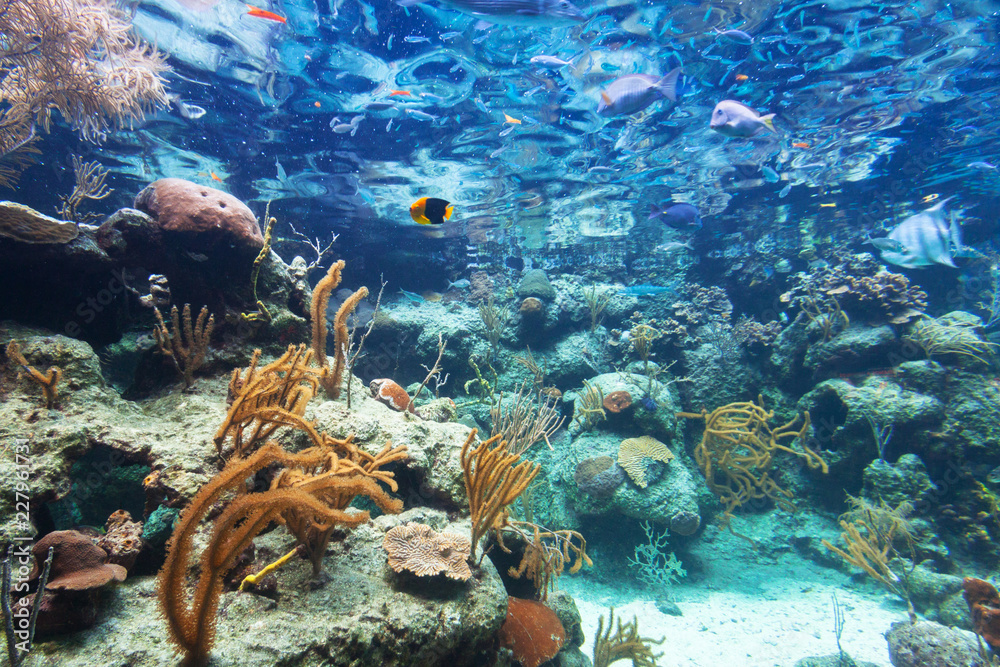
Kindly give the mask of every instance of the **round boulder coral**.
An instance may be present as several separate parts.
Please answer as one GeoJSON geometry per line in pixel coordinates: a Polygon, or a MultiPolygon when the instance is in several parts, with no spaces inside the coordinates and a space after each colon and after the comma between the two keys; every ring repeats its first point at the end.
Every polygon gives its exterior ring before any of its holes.
{"type": "Polygon", "coordinates": [[[596,498],[605,498],[611,496],[619,486],[624,483],[625,479],[624,473],[619,465],[610,456],[599,456],[582,461],[576,467],[574,478],[578,488],[583,492],[596,498]]]}

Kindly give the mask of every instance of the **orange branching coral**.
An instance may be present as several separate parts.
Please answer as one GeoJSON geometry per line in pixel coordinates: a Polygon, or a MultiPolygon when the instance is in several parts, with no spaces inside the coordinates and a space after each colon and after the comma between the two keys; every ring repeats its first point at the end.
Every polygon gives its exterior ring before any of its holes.
{"type": "Polygon", "coordinates": [[[623,624],[619,618],[616,634],[612,635],[612,629],[614,625],[614,608],[610,612],[606,632],[604,628],[604,618],[600,617],[594,643],[593,658],[593,667],[606,667],[620,660],[631,659],[634,667],[655,667],[657,658],[664,654],[654,654],[651,645],[656,644],[663,644],[665,637],[658,640],[641,637],[638,631],[637,617],[631,623],[623,624]]]}
{"type": "Polygon", "coordinates": [[[186,389],[190,389],[193,384],[193,373],[204,363],[214,328],[214,316],[210,315],[207,307],[203,306],[195,323],[192,323],[190,304],[185,304],[183,311],[183,327],[180,313],[176,305],[171,308],[172,331],[167,327],[158,308],[154,307],[157,323],[154,332],[159,352],[171,360],[178,371],[183,377],[186,389]]]}
{"type": "Polygon", "coordinates": [[[161,74],[166,70],[163,56],[131,36],[127,15],[117,9],[113,0],[6,0],[0,13],[0,101],[6,109],[0,117],[0,156],[8,157],[29,144],[38,128],[49,130],[54,109],[87,141],[99,141],[111,127],[124,125],[143,118],[149,110],[168,104],[161,74]]]}
{"type": "Polygon", "coordinates": [[[984,580],[967,577],[963,581],[963,597],[969,607],[975,632],[995,651],[1000,651],[1000,596],[994,586],[984,580]]]}
{"type": "Polygon", "coordinates": [[[21,352],[19,346],[15,341],[11,341],[6,348],[6,356],[20,366],[21,372],[24,376],[28,377],[42,388],[46,398],[46,408],[52,410],[58,397],[57,385],[62,376],[62,371],[57,367],[52,367],[44,374],[31,366],[21,352]]]}
{"type": "Polygon", "coordinates": [[[347,325],[347,319],[357,306],[359,302],[368,296],[368,288],[362,287],[347,298],[341,305],[334,318],[334,364],[329,368],[326,353],[326,313],[331,291],[338,286],[341,280],[341,273],[345,265],[344,260],[339,260],[330,267],[326,276],[319,281],[314,289],[310,310],[312,322],[313,348],[317,361],[321,367],[330,371],[321,379],[322,386],[329,397],[335,399],[340,396],[342,376],[346,366],[346,355],[349,342],[349,333],[347,325]]]}
{"type": "Polygon", "coordinates": [[[338,526],[354,527],[368,521],[369,515],[367,511],[347,512],[348,507],[357,495],[365,495],[383,511],[395,514],[403,510],[402,502],[389,496],[376,482],[384,482],[393,492],[398,489],[393,473],[380,469],[384,466],[407,457],[406,446],[393,447],[389,441],[377,455],[371,455],[354,445],[352,435],[342,441],[322,433],[323,443],[319,449],[327,453],[319,463],[305,466],[289,467],[279,472],[272,483],[272,490],[287,488],[304,488],[325,503],[331,511],[325,516],[317,516],[309,510],[302,511],[292,508],[282,513],[281,520],[304,548],[313,565],[314,574],[319,574],[323,556],[333,532],[338,526]],[[327,485],[324,480],[349,474],[337,485],[327,485]]]}
{"type": "MultiPolygon", "coordinates": [[[[168,545],[167,559],[158,577],[160,602],[167,619],[172,641],[186,654],[185,665],[205,665],[215,634],[216,612],[224,574],[232,568],[238,556],[262,530],[275,520],[301,527],[312,525],[317,532],[303,531],[297,538],[310,540],[335,524],[353,526],[368,520],[368,512],[347,513],[344,509],[356,495],[366,495],[385,511],[399,512],[403,503],[390,497],[376,482],[389,482],[395,488],[391,473],[377,469],[383,464],[405,456],[405,447],[392,449],[388,444],[378,457],[362,453],[348,441],[336,441],[331,438],[321,446],[309,448],[297,454],[288,453],[274,442],[269,442],[246,458],[234,459],[196,495],[181,516],[168,545]],[[225,497],[236,494],[217,518],[199,561],[199,577],[192,599],[188,600],[185,583],[195,537],[201,522],[211,508],[225,497]],[[275,464],[284,468],[268,492],[244,494],[246,481],[260,471],[275,464]]],[[[321,558],[326,545],[309,542],[305,547],[321,558]]]]}
{"type": "Polygon", "coordinates": [[[828,472],[828,464],[802,441],[800,451],[782,443],[804,438],[810,426],[809,412],[805,412],[801,420],[797,417],[783,426],[772,428],[768,422],[775,414],[762,408],[763,400],[759,397],[760,406],[752,402],[736,402],[717,408],[710,413],[704,410],[700,414],[688,413],[676,413],[680,417],[705,420],[705,429],[702,440],[694,449],[694,457],[705,476],[708,487],[724,503],[726,525],[731,520],[733,510],[751,500],[769,498],[785,511],[795,512],[790,492],[781,488],[770,476],[775,453],[781,450],[798,456],[812,469],[820,469],[824,474],[828,472]]]}
{"type": "Polygon", "coordinates": [[[272,436],[279,427],[286,426],[304,430],[315,446],[323,443],[322,437],[303,416],[306,406],[318,389],[320,379],[325,372],[310,366],[312,351],[306,350],[304,344],[297,347],[291,345],[281,357],[263,367],[257,368],[261,350],[255,350],[249,368],[243,373],[238,369],[234,370],[229,389],[231,404],[225,419],[213,439],[220,454],[222,454],[226,440],[232,438],[234,456],[246,456],[272,436]]]}
{"type": "Polygon", "coordinates": [[[388,554],[388,563],[395,572],[410,571],[421,577],[432,576],[443,573],[449,578],[465,582],[472,575],[467,561],[470,553],[471,545],[467,537],[446,533],[438,533],[425,524],[412,523],[406,525],[393,527],[387,532],[383,541],[383,547],[388,554]]]}
{"type": "Polygon", "coordinates": [[[509,576],[516,578],[526,575],[532,582],[542,600],[547,599],[547,593],[555,587],[555,580],[562,574],[567,563],[571,563],[569,572],[574,575],[585,565],[592,566],[593,562],[586,553],[586,541],[580,533],[570,530],[561,530],[551,531],[531,522],[511,521],[497,532],[497,542],[504,551],[510,552],[503,540],[503,531],[509,531],[517,535],[526,543],[521,562],[517,568],[511,567],[508,571],[509,576]]]}
{"type": "Polygon", "coordinates": [[[541,466],[527,461],[518,463],[520,455],[510,453],[500,435],[496,435],[472,449],[472,444],[477,436],[477,430],[473,429],[462,447],[460,456],[466,490],[469,501],[472,526],[471,538],[472,548],[471,557],[475,559],[477,543],[490,530],[508,525],[508,508],[527,487],[539,472],[541,466]]]}

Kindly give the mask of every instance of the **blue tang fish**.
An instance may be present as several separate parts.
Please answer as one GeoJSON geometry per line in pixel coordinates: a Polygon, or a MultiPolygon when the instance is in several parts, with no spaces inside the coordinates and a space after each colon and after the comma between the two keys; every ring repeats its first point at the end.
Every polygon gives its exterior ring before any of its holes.
{"type": "Polygon", "coordinates": [[[664,209],[657,209],[652,212],[649,217],[650,220],[657,219],[672,228],[683,231],[696,231],[702,229],[702,222],[698,210],[690,204],[684,203],[676,203],[664,209]]]}
{"type": "Polygon", "coordinates": [[[944,207],[951,198],[947,198],[928,209],[909,217],[891,231],[886,237],[902,246],[897,250],[881,250],[881,259],[892,264],[906,268],[915,268],[939,264],[954,267],[953,254],[962,248],[962,244],[959,226],[953,218],[950,224],[946,221],[944,207]]]}

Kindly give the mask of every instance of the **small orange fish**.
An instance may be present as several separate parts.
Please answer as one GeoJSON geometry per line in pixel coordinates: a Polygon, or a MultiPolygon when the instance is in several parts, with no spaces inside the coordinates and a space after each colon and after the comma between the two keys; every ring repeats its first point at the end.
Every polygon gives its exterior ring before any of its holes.
{"type": "Polygon", "coordinates": [[[312,62],[312,59],[310,55],[308,54],[304,54],[304,59],[308,62],[312,62]]]}
{"type": "Polygon", "coordinates": [[[275,13],[247,4],[246,3],[247,10],[248,8],[247,15],[255,17],[265,19],[285,24],[288,24],[285,18],[275,13]]]}
{"type": "Polygon", "coordinates": [[[794,142],[791,144],[793,147],[800,148],[808,148],[811,146],[807,143],[803,142],[794,142]]]}
{"type": "Polygon", "coordinates": [[[218,176],[214,171],[210,171],[210,175],[212,179],[219,182],[223,182],[223,179],[218,176]]]}
{"type": "Polygon", "coordinates": [[[411,92],[404,90],[390,90],[388,97],[397,96],[412,96],[411,92]]]}
{"type": "Polygon", "coordinates": [[[522,121],[518,119],[512,117],[505,113],[504,112],[505,123],[514,124],[518,124],[518,125],[522,124],[522,121]]]}
{"type": "Polygon", "coordinates": [[[319,108],[321,107],[321,103],[319,101],[315,101],[314,103],[314,107],[319,108]]]}
{"type": "Polygon", "coordinates": [[[749,79],[748,75],[742,74],[737,74],[735,77],[736,81],[740,82],[745,81],[749,79]]]}

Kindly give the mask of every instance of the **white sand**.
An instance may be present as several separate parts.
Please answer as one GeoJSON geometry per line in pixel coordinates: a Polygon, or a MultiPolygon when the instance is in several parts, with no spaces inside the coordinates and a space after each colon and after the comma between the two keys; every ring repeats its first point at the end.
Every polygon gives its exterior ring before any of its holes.
{"type": "Polygon", "coordinates": [[[640,634],[646,637],[667,639],[656,651],[665,653],[656,663],[661,666],[680,667],[791,667],[803,657],[837,654],[831,597],[835,592],[846,620],[840,644],[851,657],[885,667],[891,667],[884,634],[892,623],[907,619],[904,608],[888,595],[882,596],[841,588],[845,576],[800,562],[795,569],[796,580],[776,568],[769,572],[774,578],[758,579],[753,594],[739,590],[713,590],[704,584],[675,586],[672,598],[684,614],[678,617],[660,613],[647,591],[605,586],[581,577],[564,576],[559,585],[574,597],[581,615],[587,640],[581,650],[590,657],[599,616],[607,617],[610,606],[614,605],[616,618],[627,622],[638,616],[640,634]]]}

